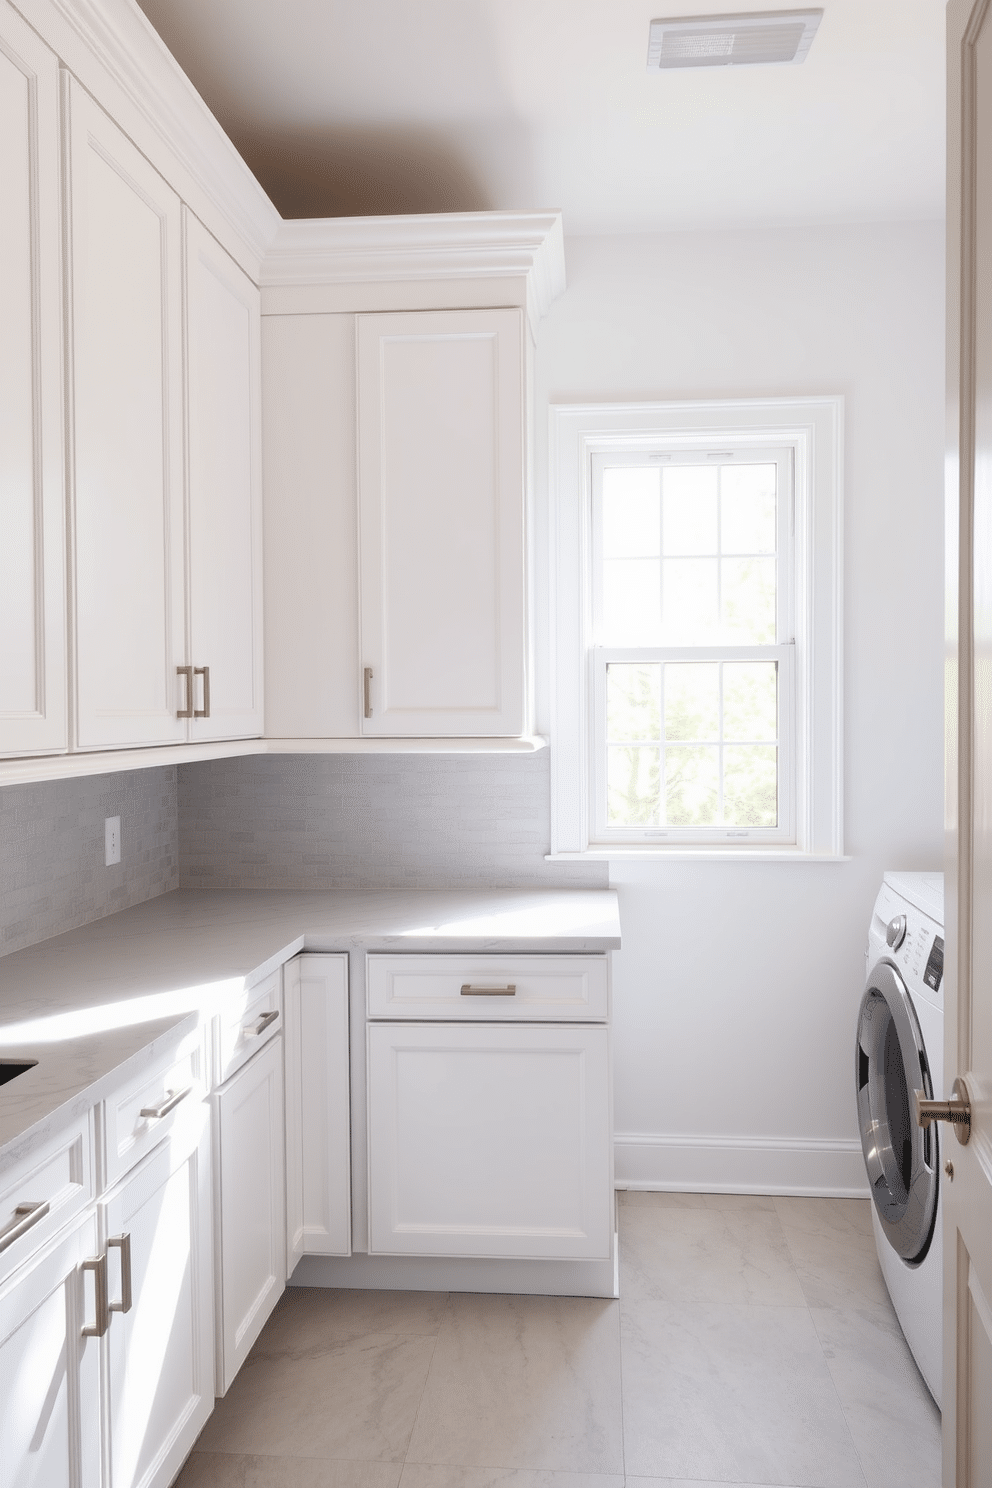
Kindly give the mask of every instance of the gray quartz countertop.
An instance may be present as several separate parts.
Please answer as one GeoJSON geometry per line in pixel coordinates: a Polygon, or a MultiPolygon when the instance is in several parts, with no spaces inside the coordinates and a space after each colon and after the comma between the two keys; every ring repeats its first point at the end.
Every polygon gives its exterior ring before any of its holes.
{"type": "Polygon", "coordinates": [[[0,1168],[7,1166],[57,1124],[100,1098],[107,1083],[154,1054],[161,1040],[250,987],[300,951],[601,952],[621,945],[617,898],[612,890],[507,891],[424,891],[184,890],[170,893],[0,959],[0,1059],[36,1059],[35,1067],[0,1087],[0,1168]]]}

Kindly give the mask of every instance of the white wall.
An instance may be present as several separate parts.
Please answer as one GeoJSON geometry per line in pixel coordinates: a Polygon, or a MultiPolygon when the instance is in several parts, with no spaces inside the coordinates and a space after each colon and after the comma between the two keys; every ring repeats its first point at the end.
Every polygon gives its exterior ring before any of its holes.
{"type": "MultiPolygon", "coordinates": [[[[853,1046],[868,918],[884,868],[933,869],[942,859],[942,621],[943,229],[936,223],[567,241],[568,290],[542,325],[537,356],[537,492],[545,500],[548,403],[839,393],[845,396],[845,772],[846,864],[612,863],[611,882],[620,892],[624,945],[615,962],[615,1099],[618,1179],[653,1187],[864,1191],[864,1179],[854,1117],[853,1046]]],[[[547,663],[538,677],[539,728],[547,729],[547,663]]],[[[541,506],[537,532],[546,534],[546,510],[541,506]]],[[[546,540],[537,573],[546,572],[546,540]]]]}

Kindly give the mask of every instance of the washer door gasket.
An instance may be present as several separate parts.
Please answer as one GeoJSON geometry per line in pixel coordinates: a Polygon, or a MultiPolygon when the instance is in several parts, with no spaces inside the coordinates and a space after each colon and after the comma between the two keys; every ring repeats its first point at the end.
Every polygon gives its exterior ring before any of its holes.
{"type": "Polygon", "coordinates": [[[859,1129],[872,1196],[884,1233],[897,1254],[912,1266],[925,1258],[933,1236],[938,1194],[938,1138],[933,1123],[924,1130],[916,1125],[913,1113],[913,1090],[922,1089],[927,1098],[933,1099],[932,1079],[917,1016],[899,971],[892,963],[882,960],[871,970],[859,1012],[856,1057],[856,1082],[859,1129]]]}

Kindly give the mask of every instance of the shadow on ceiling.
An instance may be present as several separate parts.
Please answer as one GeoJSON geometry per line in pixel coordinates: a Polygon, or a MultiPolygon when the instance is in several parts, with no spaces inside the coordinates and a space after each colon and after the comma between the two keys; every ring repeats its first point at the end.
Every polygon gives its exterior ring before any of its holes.
{"type": "Polygon", "coordinates": [[[492,210],[493,204],[467,160],[434,132],[415,128],[337,128],[325,130],[305,130],[261,136],[231,135],[236,146],[282,216],[287,219],[492,210]]]}

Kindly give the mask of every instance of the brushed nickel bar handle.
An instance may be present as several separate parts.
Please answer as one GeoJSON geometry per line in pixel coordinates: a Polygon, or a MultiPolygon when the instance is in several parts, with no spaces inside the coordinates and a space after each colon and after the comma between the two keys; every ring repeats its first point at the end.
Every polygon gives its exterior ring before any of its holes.
{"type": "Polygon", "coordinates": [[[178,1092],[167,1090],[162,1100],[158,1105],[141,1108],[138,1113],[143,1118],[156,1120],[161,1119],[178,1106],[191,1092],[192,1085],[178,1092]]]}
{"type": "Polygon", "coordinates": [[[84,1325],[81,1330],[83,1337],[103,1337],[109,1326],[109,1313],[107,1279],[107,1257],[105,1252],[101,1256],[85,1260],[80,1265],[81,1272],[92,1271],[94,1275],[95,1295],[95,1325],[84,1325]]]}
{"type": "Polygon", "coordinates": [[[917,1124],[923,1128],[935,1121],[945,1121],[952,1125],[958,1142],[967,1146],[971,1132],[971,1105],[968,1091],[961,1077],[955,1079],[953,1087],[953,1098],[948,1101],[927,1100],[922,1090],[914,1090],[914,1104],[917,1124]]]}
{"type": "Polygon", "coordinates": [[[371,694],[371,686],[373,678],[373,668],[365,666],[363,675],[364,717],[367,719],[372,717],[373,713],[371,694]]]}
{"type": "Polygon", "coordinates": [[[261,1015],[259,1017],[253,1025],[245,1028],[245,1035],[251,1037],[257,1037],[279,1017],[279,1009],[272,1009],[261,1015]]]}
{"type": "Polygon", "coordinates": [[[121,1298],[119,1302],[108,1301],[108,1311],[126,1313],[130,1311],[133,1299],[132,1294],[131,1233],[123,1233],[119,1236],[108,1238],[107,1249],[115,1248],[120,1251],[121,1281],[121,1298]]]}
{"type": "Polygon", "coordinates": [[[516,984],[509,984],[503,987],[477,987],[470,984],[462,984],[459,995],[466,996],[516,996],[516,984]]]}
{"type": "Polygon", "coordinates": [[[194,677],[200,674],[203,678],[203,709],[194,709],[192,716],[196,718],[210,718],[210,694],[209,665],[200,667],[192,667],[194,677]]]}
{"type": "Polygon", "coordinates": [[[49,1201],[20,1203],[14,1210],[14,1218],[0,1233],[0,1252],[6,1249],[49,1213],[50,1209],[49,1201]]]}
{"type": "Polygon", "coordinates": [[[177,676],[186,677],[186,701],[187,705],[185,709],[177,709],[177,718],[186,719],[194,717],[193,704],[193,668],[189,665],[176,667],[177,676]]]}

